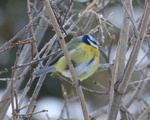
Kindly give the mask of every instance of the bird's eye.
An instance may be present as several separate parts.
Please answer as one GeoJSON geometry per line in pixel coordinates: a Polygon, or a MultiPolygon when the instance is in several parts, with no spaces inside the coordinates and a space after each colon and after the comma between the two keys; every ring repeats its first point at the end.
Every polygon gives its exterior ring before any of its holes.
{"type": "Polygon", "coordinates": [[[97,42],[90,40],[90,41],[96,45],[98,45],[97,42]]]}
{"type": "Polygon", "coordinates": [[[98,44],[94,41],[91,41],[95,44],[98,44]]]}

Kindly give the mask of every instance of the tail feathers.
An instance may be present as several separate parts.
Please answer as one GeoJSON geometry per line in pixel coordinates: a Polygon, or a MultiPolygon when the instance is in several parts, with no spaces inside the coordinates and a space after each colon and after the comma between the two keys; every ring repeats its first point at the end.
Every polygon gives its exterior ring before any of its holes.
{"type": "Polygon", "coordinates": [[[33,75],[38,76],[43,75],[41,74],[46,74],[46,73],[54,71],[53,70],[53,66],[45,66],[44,68],[37,70],[33,72],[33,75]]]}

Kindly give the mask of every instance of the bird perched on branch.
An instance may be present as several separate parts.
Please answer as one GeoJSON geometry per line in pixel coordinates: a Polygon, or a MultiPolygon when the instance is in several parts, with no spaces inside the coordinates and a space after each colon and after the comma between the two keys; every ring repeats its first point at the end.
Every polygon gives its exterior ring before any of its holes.
{"type": "MultiPolygon", "coordinates": [[[[86,79],[92,75],[98,68],[100,60],[100,55],[99,48],[100,46],[97,38],[92,34],[87,34],[85,35],[84,35],[77,37],[73,39],[67,44],[67,48],[71,57],[71,61],[74,67],[74,68],[79,80],[81,81],[86,79]]],[[[71,73],[70,71],[65,57],[63,51],[57,55],[51,62],[48,66],[46,66],[41,69],[34,71],[34,73],[33,73],[35,76],[39,76],[46,73],[56,71],[60,73],[64,76],[70,78],[72,78],[71,73]]]]}

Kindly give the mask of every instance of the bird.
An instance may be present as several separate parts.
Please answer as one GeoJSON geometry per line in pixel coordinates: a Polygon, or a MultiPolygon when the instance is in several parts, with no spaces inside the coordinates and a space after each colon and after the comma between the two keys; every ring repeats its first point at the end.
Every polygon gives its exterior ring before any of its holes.
{"type": "MultiPolygon", "coordinates": [[[[77,76],[79,81],[82,81],[88,78],[95,73],[95,72],[98,68],[100,61],[100,50],[99,52],[100,46],[97,37],[92,34],[89,33],[81,36],[79,36],[73,39],[68,42],[67,47],[67,49],[71,58],[71,61],[75,70],[77,76]]],[[[50,72],[56,71],[61,74],[63,76],[71,79],[72,77],[71,73],[68,66],[67,61],[64,55],[63,51],[61,51],[50,63],[50,64],[38,70],[36,70],[33,72],[33,76],[34,75],[37,77],[43,74],[46,74],[50,72]]]]}

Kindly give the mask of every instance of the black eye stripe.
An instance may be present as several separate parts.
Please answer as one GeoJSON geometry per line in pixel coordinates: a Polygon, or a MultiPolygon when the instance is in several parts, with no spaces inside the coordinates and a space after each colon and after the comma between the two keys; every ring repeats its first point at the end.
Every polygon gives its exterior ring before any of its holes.
{"type": "Polygon", "coordinates": [[[89,39],[88,38],[89,42],[95,43],[93,44],[98,45],[97,42],[96,42],[92,40],[89,39]]]}
{"type": "Polygon", "coordinates": [[[92,42],[97,45],[98,44],[94,41],[90,41],[92,42]]]}

